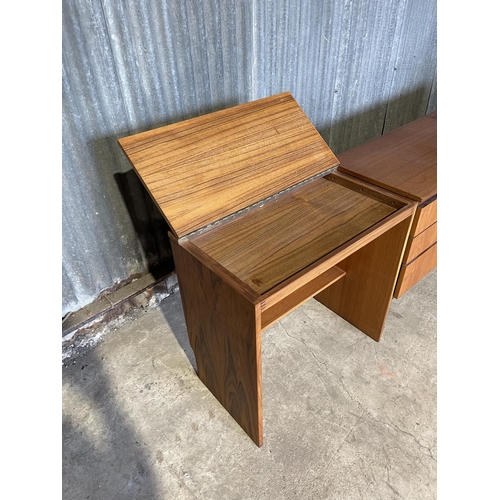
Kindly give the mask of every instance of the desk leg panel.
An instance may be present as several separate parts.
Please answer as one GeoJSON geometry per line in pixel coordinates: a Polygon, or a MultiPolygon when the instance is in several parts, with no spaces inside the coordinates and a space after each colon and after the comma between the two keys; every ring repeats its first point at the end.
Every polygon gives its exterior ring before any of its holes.
{"type": "Polygon", "coordinates": [[[375,340],[380,340],[391,301],[412,218],[408,217],[404,220],[336,265],[347,273],[345,277],[315,296],[317,300],[375,340]]]}
{"type": "Polygon", "coordinates": [[[263,445],[261,375],[261,348],[260,309],[246,299],[233,288],[177,243],[172,241],[172,247],[190,343],[195,355],[199,378],[258,446],[263,445]]]}

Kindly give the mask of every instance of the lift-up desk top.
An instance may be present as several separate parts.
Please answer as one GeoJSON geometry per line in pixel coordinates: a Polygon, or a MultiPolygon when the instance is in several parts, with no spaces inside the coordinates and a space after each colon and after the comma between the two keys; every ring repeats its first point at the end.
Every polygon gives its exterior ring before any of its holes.
{"type": "Polygon", "coordinates": [[[288,91],[281,94],[120,139],[119,143],[171,227],[170,236],[190,343],[195,355],[199,377],[259,447],[263,443],[261,377],[261,331],[310,298],[315,298],[378,342],[382,333],[416,202],[337,171],[338,160],[288,91]]]}
{"type": "Polygon", "coordinates": [[[179,238],[336,166],[339,162],[289,92],[265,99],[248,103],[121,139],[120,144],[167,220],[174,234],[179,238]]]}

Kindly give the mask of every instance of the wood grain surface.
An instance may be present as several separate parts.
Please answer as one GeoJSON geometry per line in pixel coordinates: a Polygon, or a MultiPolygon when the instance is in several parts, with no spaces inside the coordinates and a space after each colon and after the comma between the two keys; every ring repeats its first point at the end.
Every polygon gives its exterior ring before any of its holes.
{"type": "Polygon", "coordinates": [[[336,265],[347,273],[345,277],[330,286],[315,296],[316,299],[376,341],[380,340],[391,301],[400,265],[412,218],[408,217],[367,245],[358,250],[336,265]]]}
{"type": "Polygon", "coordinates": [[[403,264],[407,264],[413,260],[417,257],[437,241],[437,222],[436,222],[415,237],[409,237],[409,238],[403,259],[403,264]]]}
{"type": "Polygon", "coordinates": [[[340,163],[338,170],[352,175],[418,201],[424,201],[437,193],[437,113],[434,112],[357,147],[338,155],[340,163]]]}
{"type": "Polygon", "coordinates": [[[182,247],[190,253],[194,257],[201,262],[215,274],[222,278],[226,283],[237,291],[251,303],[256,304],[260,302],[260,295],[255,290],[251,289],[248,285],[203,251],[189,240],[185,238],[179,241],[169,232],[170,240],[176,242],[182,241],[182,247]]]}
{"type": "Polygon", "coordinates": [[[353,238],[362,232],[396,211],[395,207],[323,178],[319,178],[228,222],[191,238],[191,242],[258,293],[262,294],[353,238]]]}
{"type": "Polygon", "coordinates": [[[418,235],[429,227],[437,221],[437,198],[432,198],[426,202],[422,203],[417,207],[414,219],[414,222],[409,235],[413,237],[418,235]]]}
{"type": "Polygon", "coordinates": [[[262,311],[276,304],[283,299],[322,274],[352,254],[407,218],[412,219],[418,202],[400,196],[340,172],[336,172],[334,176],[329,175],[324,178],[332,180],[331,181],[358,191],[363,190],[365,196],[369,196],[379,200],[383,199],[386,203],[399,208],[394,212],[326,255],[287,279],[267,292],[260,296],[262,311]]]}
{"type": "Polygon", "coordinates": [[[260,307],[249,302],[233,288],[173,240],[172,247],[190,343],[195,355],[199,378],[258,446],[263,446],[262,412],[260,307]]]}
{"type": "Polygon", "coordinates": [[[437,242],[423,253],[406,265],[402,265],[394,294],[394,298],[399,298],[433,269],[437,266],[437,242]]]}
{"type": "Polygon", "coordinates": [[[337,159],[289,92],[280,94],[120,139],[119,143],[165,217],[176,236],[180,237],[220,219],[337,165],[337,159]]]}
{"type": "Polygon", "coordinates": [[[345,271],[335,266],[329,269],[282,299],[271,307],[263,308],[261,315],[261,328],[264,329],[271,325],[316,294],[345,276],[345,271]]]}

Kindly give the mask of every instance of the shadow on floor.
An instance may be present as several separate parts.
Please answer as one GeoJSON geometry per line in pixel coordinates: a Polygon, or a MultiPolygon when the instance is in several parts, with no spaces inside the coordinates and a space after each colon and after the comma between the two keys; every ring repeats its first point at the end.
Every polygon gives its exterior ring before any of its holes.
{"type": "Polygon", "coordinates": [[[162,308],[161,310],[165,319],[181,348],[182,348],[195,371],[197,371],[195,356],[190,344],[183,311],[180,292],[179,292],[171,296],[171,305],[169,308],[170,315],[162,308]],[[171,314],[172,310],[176,311],[176,314],[171,314]]]}
{"type": "Polygon", "coordinates": [[[121,410],[122,405],[116,398],[114,388],[110,386],[108,377],[102,367],[103,359],[98,359],[95,350],[91,350],[86,357],[63,369],[72,390],[77,392],[77,399],[82,400],[88,411],[87,415],[78,414],[74,419],[70,412],[62,415],[62,459],[64,483],[63,498],[67,500],[80,499],[102,500],[157,499],[158,486],[154,477],[150,463],[145,451],[145,445],[128,415],[121,410]],[[98,421],[87,422],[87,418],[95,420],[96,409],[98,409],[98,421]],[[112,464],[103,468],[103,464],[112,464]]]}

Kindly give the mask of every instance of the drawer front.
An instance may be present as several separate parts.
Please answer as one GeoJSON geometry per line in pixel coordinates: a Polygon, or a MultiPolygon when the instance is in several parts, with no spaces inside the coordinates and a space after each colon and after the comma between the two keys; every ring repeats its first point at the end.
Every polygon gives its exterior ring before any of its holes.
{"type": "Polygon", "coordinates": [[[435,243],[437,242],[437,222],[436,222],[415,237],[409,237],[405,252],[403,259],[403,264],[408,264],[435,243]]]}
{"type": "Polygon", "coordinates": [[[418,257],[406,265],[402,265],[400,271],[394,295],[395,298],[399,298],[433,269],[437,266],[437,243],[436,243],[418,257]]]}
{"type": "Polygon", "coordinates": [[[437,221],[437,197],[427,202],[421,204],[417,207],[413,224],[410,232],[410,236],[414,237],[418,235],[423,231],[433,224],[437,221]]]}

